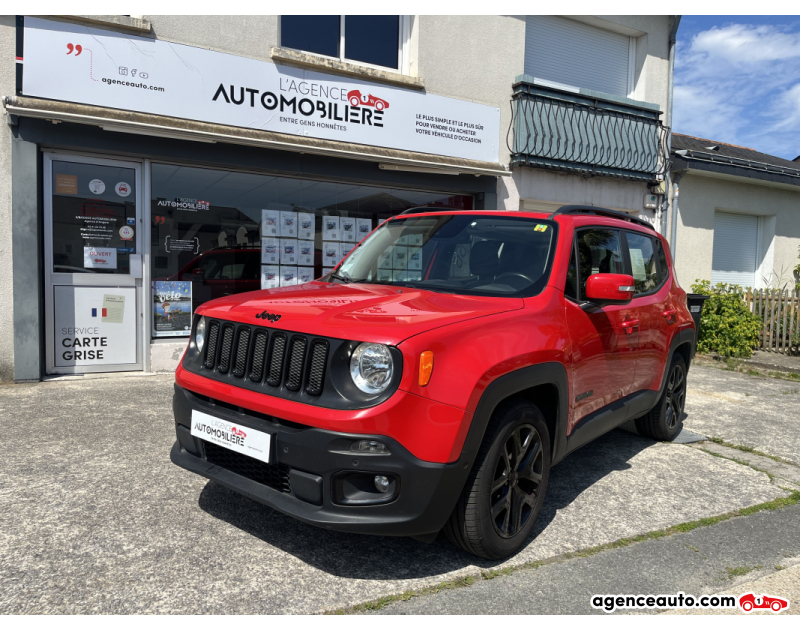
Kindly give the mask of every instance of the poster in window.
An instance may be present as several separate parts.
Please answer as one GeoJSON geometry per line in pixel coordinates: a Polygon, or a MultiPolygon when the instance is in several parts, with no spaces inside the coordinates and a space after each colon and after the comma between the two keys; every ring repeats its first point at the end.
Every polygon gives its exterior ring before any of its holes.
{"type": "Polygon", "coordinates": [[[305,266],[313,266],[314,262],[314,240],[298,240],[298,264],[305,266]]]}
{"type": "Polygon", "coordinates": [[[356,241],[356,221],[354,218],[346,217],[340,217],[340,239],[342,242],[353,243],[356,241]]]}
{"type": "Polygon", "coordinates": [[[286,266],[280,265],[280,287],[290,286],[297,285],[298,271],[296,266],[286,266]]]}
{"type": "Polygon", "coordinates": [[[395,270],[392,272],[394,281],[399,281],[403,282],[408,281],[421,281],[421,271],[403,270],[395,270]]]}
{"type": "Polygon", "coordinates": [[[322,218],[323,228],[323,241],[339,241],[340,227],[339,222],[341,217],[335,216],[325,216],[322,218]]]}
{"type": "Polygon", "coordinates": [[[272,210],[262,209],[262,237],[270,237],[279,236],[280,211],[272,210]]]}
{"type": "Polygon", "coordinates": [[[391,269],[393,257],[392,252],[392,247],[389,247],[383,252],[379,255],[378,260],[378,269],[391,269]]]}
{"type": "Polygon", "coordinates": [[[423,244],[423,234],[407,234],[408,245],[412,246],[421,247],[423,244]]]}
{"type": "Polygon", "coordinates": [[[306,240],[314,239],[315,231],[315,214],[299,212],[298,215],[298,238],[306,240]]]}
{"type": "Polygon", "coordinates": [[[313,267],[298,267],[298,284],[310,282],[315,279],[314,276],[314,271],[313,267]]]}
{"type": "Polygon", "coordinates": [[[340,244],[337,242],[323,242],[323,267],[335,267],[341,259],[340,252],[340,244]]]}
{"type": "Polygon", "coordinates": [[[395,246],[393,249],[393,257],[392,268],[396,270],[401,270],[407,268],[408,258],[408,252],[409,248],[405,246],[395,246]]]}
{"type": "Polygon", "coordinates": [[[298,257],[297,239],[281,239],[280,260],[280,265],[297,265],[298,257]]]}
{"type": "Polygon", "coordinates": [[[261,289],[269,289],[278,288],[280,285],[280,269],[278,265],[261,265],[261,289]]]}
{"type": "Polygon", "coordinates": [[[293,211],[280,211],[280,237],[296,238],[298,233],[298,228],[297,213],[293,211]]]}
{"type": "Polygon", "coordinates": [[[422,270],[422,249],[418,247],[408,247],[408,264],[407,268],[410,270],[422,270]]]}
{"type": "Polygon", "coordinates": [[[267,265],[280,263],[280,253],[281,249],[280,244],[280,239],[273,237],[264,237],[262,240],[261,263],[267,265]]]}
{"type": "Polygon", "coordinates": [[[377,282],[391,282],[393,279],[393,273],[391,269],[378,269],[377,271],[376,278],[377,282]]]}
{"type": "Polygon", "coordinates": [[[357,229],[357,233],[356,240],[359,241],[363,240],[372,230],[372,220],[368,219],[358,218],[356,221],[357,229]]]}
{"type": "Polygon", "coordinates": [[[324,267],[323,270],[323,276],[325,276],[332,272],[334,268],[330,267],[324,267]]]}
{"type": "Polygon", "coordinates": [[[153,301],[153,337],[191,336],[192,307],[192,281],[153,281],[152,285],[153,301]]]}

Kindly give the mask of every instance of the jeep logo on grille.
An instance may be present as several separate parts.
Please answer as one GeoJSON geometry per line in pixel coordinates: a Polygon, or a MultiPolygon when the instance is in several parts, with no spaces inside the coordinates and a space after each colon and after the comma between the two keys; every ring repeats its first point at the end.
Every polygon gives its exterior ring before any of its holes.
{"type": "Polygon", "coordinates": [[[259,313],[254,316],[258,319],[270,320],[270,322],[275,323],[283,317],[279,314],[272,314],[266,311],[261,312],[263,313],[259,313]]]}

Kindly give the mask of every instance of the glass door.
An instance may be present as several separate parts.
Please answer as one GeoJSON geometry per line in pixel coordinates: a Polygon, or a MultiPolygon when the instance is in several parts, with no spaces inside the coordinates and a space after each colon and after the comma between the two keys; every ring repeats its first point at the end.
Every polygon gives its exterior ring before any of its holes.
{"type": "Polygon", "coordinates": [[[65,374],[141,370],[144,356],[142,266],[143,237],[141,179],[140,163],[53,153],[44,155],[46,356],[46,369],[48,374],[65,374]]]}

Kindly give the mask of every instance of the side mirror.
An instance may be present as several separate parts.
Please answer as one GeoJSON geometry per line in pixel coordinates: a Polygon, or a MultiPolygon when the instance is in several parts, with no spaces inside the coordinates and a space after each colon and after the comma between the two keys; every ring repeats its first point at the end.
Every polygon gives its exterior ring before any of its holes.
{"type": "Polygon", "coordinates": [[[586,286],[586,298],[597,305],[616,304],[625,304],[630,302],[633,296],[635,288],[634,280],[631,275],[623,274],[602,273],[592,275],[588,278],[586,286]]]}

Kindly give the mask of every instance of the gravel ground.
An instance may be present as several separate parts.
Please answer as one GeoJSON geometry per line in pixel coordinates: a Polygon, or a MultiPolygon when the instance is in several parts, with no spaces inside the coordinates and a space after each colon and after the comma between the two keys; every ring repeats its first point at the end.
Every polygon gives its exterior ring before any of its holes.
{"type": "Polygon", "coordinates": [[[479,563],[441,539],[430,546],[410,540],[340,534],[307,526],[172,465],[168,454],[175,437],[171,409],[172,376],[72,380],[0,387],[0,413],[7,445],[0,481],[0,613],[283,613],[327,611],[478,572],[485,568],[522,563],[766,501],[785,494],[762,473],[683,445],[661,444],[618,430],[576,452],[555,468],[535,539],[518,555],[505,563],[479,563]]]}

